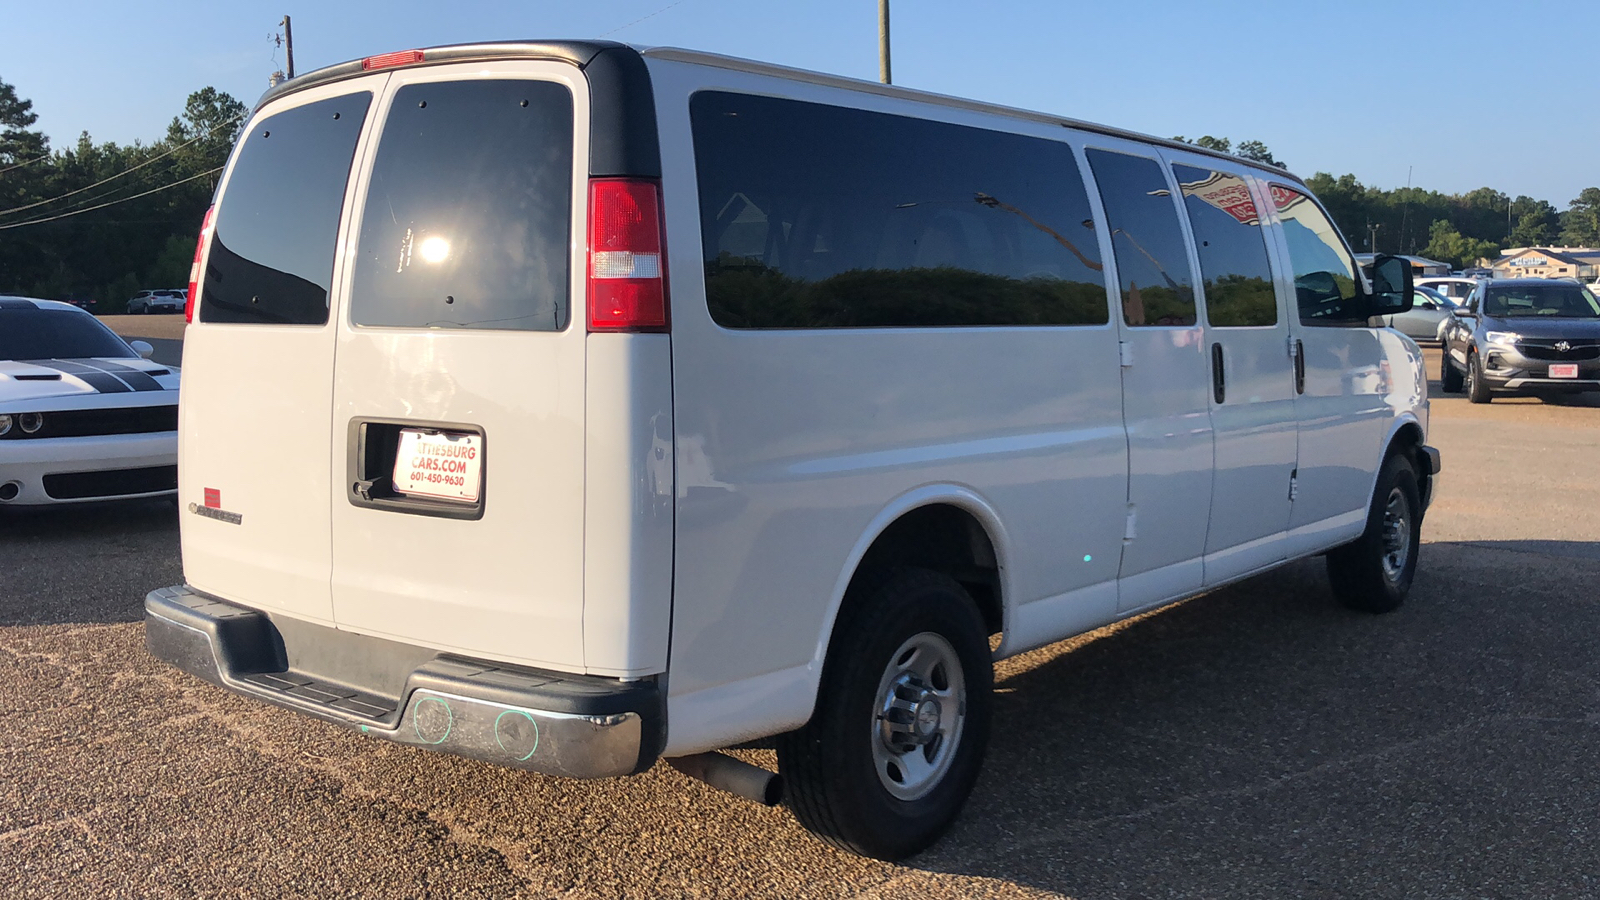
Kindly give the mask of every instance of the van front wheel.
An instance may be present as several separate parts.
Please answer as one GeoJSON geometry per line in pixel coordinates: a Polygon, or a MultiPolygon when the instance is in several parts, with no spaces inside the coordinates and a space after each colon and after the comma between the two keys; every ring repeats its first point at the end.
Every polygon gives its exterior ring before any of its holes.
{"type": "Polygon", "coordinates": [[[881,580],[840,616],[825,664],[815,711],[808,725],[778,739],[779,768],[785,779],[785,800],[801,824],[825,841],[853,853],[896,861],[921,851],[938,839],[958,815],[975,783],[987,743],[993,674],[986,629],[972,598],[952,578],[926,569],[901,569],[881,580]]]}
{"type": "Polygon", "coordinates": [[[1365,530],[1356,541],[1329,552],[1326,557],[1328,573],[1335,596],[1344,605],[1353,609],[1375,613],[1389,612],[1399,607],[1408,593],[1414,577],[1420,544],[1421,503],[1414,469],[1403,453],[1393,453],[1382,467],[1369,511],[1365,530]]]}

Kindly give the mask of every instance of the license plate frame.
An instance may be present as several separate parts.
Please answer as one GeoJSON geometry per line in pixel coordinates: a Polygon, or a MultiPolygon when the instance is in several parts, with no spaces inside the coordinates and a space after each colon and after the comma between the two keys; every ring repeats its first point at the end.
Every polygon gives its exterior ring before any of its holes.
{"type": "Polygon", "coordinates": [[[393,491],[407,497],[423,497],[468,505],[477,504],[482,496],[483,474],[483,435],[471,432],[411,427],[399,429],[391,480],[393,491]]]}
{"type": "Polygon", "coordinates": [[[1549,366],[1548,373],[1548,377],[1552,379],[1578,379],[1578,366],[1575,362],[1567,364],[1553,364],[1549,366]]]}

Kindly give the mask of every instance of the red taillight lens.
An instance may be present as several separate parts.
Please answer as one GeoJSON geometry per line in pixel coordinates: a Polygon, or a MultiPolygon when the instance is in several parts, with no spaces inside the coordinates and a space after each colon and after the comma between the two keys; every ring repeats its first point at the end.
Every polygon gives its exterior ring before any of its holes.
{"type": "Polygon", "coordinates": [[[424,58],[424,52],[420,50],[409,50],[388,53],[362,59],[362,68],[367,71],[384,68],[407,65],[422,62],[424,58]]]}
{"type": "Polygon", "coordinates": [[[668,323],[659,185],[653,181],[637,179],[592,179],[590,185],[588,261],[588,327],[591,332],[642,331],[667,331],[668,323]]]}
{"type": "Polygon", "coordinates": [[[199,289],[202,280],[201,263],[207,240],[210,235],[214,206],[206,211],[198,238],[196,249],[191,268],[185,305],[185,323],[193,323],[199,289]]]}

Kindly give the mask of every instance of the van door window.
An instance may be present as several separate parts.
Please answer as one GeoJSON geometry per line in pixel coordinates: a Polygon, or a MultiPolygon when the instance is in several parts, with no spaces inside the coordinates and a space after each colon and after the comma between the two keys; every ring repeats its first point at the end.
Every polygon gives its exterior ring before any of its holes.
{"type": "Polygon", "coordinates": [[[728,328],[815,328],[1096,325],[1108,322],[1102,267],[1086,192],[1069,145],[1056,141],[827,105],[719,92],[698,92],[690,102],[699,187],[707,301],[713,320],[728,328]]]}
{"type": "Polygon", "coordinates": [[[202,322],[320,325],[327,321],[328,301],[339,222],[355,148],[372,96],[370,92],[358,92],[302,105],[254,122],[244,138],[220,204],[207,262],[199,313],[202,322]]]}
{"type": "Polygon", "coordinates": [[[358,325],[421,328],[561,331],[569,320],[573,155],[573,99],[565,85],[533,80],[410,83],[396,92],[378,145],[363,212],[351,300],[351,319],[358,325]]]}
{"type": "Polygon", "coordinates": [[[1337,230],[1320,209],[1306,194],[1274,184],[1271,190],[1293,265],[1295,290],[1301,323],[1309,325],[1325,325],[1365,323],[1357,298],[1354,262],[1337,230]]]}
{"type": "Polygon", "coordinates": [[[1173,165],[1198,250],[1204,299],[1209,324],[1216,327],[1247,327],[1274,326],[1277,322],[1277,303],[1259,214],[1246,180],[1232,173],[1181,165],[1173,165]]]}
{"type": "Polygon", "coordinates": [[[1166,179],[1155,160],[1091,148],[1087,153],[1105,209],[1118,271],[1125,323],[1131,326],[1193,326],[1196,322],[1193,281],[1182,233],[1166,179]]]}

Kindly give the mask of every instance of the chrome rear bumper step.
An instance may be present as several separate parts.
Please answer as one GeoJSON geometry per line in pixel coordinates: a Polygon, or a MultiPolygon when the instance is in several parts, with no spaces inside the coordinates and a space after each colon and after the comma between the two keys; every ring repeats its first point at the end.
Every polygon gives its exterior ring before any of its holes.
{"type": "Polygon", "coordinates": [[[517,768],[576,778],[608,777],[641,773],[654,763],[665,741],[664,697],[655,680],[624,682],[613,679],[539,671],[441,654],[430,649],[373,638],[243,607],[181,585],[155,590],[145,597],[147,641],[151,654],[220,687],[386,739],[517,768]]]}

